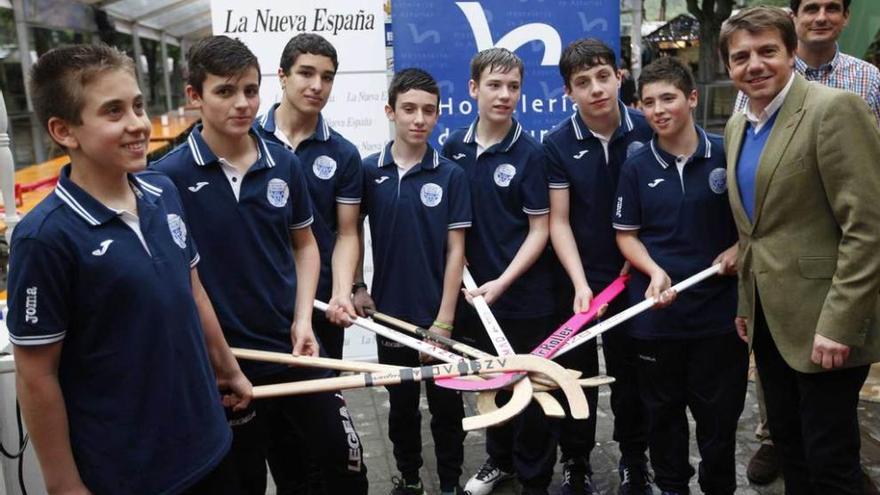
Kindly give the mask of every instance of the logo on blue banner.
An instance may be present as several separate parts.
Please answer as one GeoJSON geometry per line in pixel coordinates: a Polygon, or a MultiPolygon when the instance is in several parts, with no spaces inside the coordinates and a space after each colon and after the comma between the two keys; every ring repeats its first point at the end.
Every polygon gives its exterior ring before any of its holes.
{"type": "Polygon", "coordinates": [[[468,95],[469,61],[477,52],[494,47],[503,47],[515,52],[522,58],[525,65],[525,75],[515,117],[529,133],[539,140],[555,125],[574,111],[574,104],[564,95],[563,82],[558,70],[558,61],[565,46],[578,39],[589,37],[600,39],[619,53],[619,0],[568,0],[564,2],[540,0],[491,0],[469,1],[429,0],[395,0],[392,16],[394,41],[394,65],[396,70],[411,67],[418,67],[428,71],[437,79],[440,87],[440,118],[432,136],[432,145],[441,146],[452,130],[469,125],[477,116],[477,105],[468,95]]]}

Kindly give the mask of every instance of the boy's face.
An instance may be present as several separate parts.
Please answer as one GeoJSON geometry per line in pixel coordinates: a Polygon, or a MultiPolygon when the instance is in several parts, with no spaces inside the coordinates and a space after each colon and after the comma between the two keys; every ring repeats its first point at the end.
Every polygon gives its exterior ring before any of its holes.
{"type": "Polygon", "coordinates": [[[692,91],[690,95],[686,95],[672,83],[661,81],[645,84],[641,89],[642,93],[642,108],[651,128],[662,138],[669,138],[677,136],[685,130],[694,126],[692,112],[697,104],[697,91],[692,91]]]}
{"type": "Polygon", "coordinates": [[[303,53],[298,56],[290,69],[289,74],[285,75],[283,70],[279,69],[279,77],[281,82],[284,101],[283,104],[288,105],[301,114],[310,115],[316,115],[323,109],[327,102],[332,88],[336,72],[332,60],[326,56],[303,53]]]}
{"type": "Polygon", "coordinates": [[[614,69],[611,65],[601,64],[588,69],[577,71],[572,74],[565,89],[566,94],[578,105],[579,110],[584,117],[595,119],[606,118],[614,114],[618,107],[618,96],[620,85],[620,73],[614,69]]]}
{"type": "Polygon", "coordinates": [[[88,162],[99,168],[135,172],[145,168],[151,125],[145,109],[145,104],[134,75],[124,70],[113,70],[99,75],[82,89],[84,105],[81,112],[81,124],[72,125],[56,117],[50,118],[48,124],[50,135],[67,149],[76,163],[88,162]]]}
{"type": "Polygon", "coordinates": [[[187,92],[195,106],[200,109],[204,127],[223,136],[232,137],[239,137],[248,133],[258,110],[260,102],[259,91],[259,75],[256,68],[250,67],[242,73],[231,76],[221,76],[213,74],[207,74],[202,86],[202,91],[200,95],[192,86],[187,86],[187,92]]]}
{"type": "Polygon", "coordinates": [[[397,95],[396,103],[394,109],[387,105],[385,109],[388,119],[395,123],[395,139],[411,146],[419,146],[426,143],[438,119],[438,96],[422,90],[412,89],[397,95]]]}
{"type": "Polygon", "coordinates": [[[481,119],[485,119],[494,123],[504,124],[510,121],[520,97],[522,77],[519,68],[513,68],[505,73],[497,69],[493,71],[489,68],[485,68],[481,74],[479,83],[473,80],[469,81],[469,95],[477,101],[479,115],[481,119]]]}

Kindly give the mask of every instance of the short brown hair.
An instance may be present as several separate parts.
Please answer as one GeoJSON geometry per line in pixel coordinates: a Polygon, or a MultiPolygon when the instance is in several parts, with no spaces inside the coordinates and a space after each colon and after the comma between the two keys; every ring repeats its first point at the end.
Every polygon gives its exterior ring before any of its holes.
{"type": "Polygon", "coordinates": [[[496,70],[506,73],[514,69],[518,69],[520,73],[520,81],[524,76],[524,65],[521,59],[514,53],[504,48],[489,48],[478,53],[472,58],[470,66],[471,72],[471,79],[478,83],[483,71],[488,68],[490,73],[496,70]]]}
{"type": "Polygon", "coordinates": [[[794,54],[797,48],[797,36],[794,24],[789,14],[782,8],[766,6],[757,6],[744,9],[726,20],[722,26],[719,38],[719,47],[724,65],[729,69],[729,44],[735,32],[743,30],[753,34],[768,30],[776,30],[780,35],[785,46],[790,54],[794,54]]]}
{"type": "Polygon", "coordinates": [[[30,87],[35,114],[42,127],[47,129],[49,118],[57,117],[73,125],[82,124],[82,111],[85,105],[83,89],[99,75],[116,70],[123,70],[135,76],[135,66],[131,58],[117,48],[102,44],[79,44],[55,48],[43,54],[31,68],[30,77],[30,87]]]}
{"type": "Polygon", "coordinates": [[[645,86],[649,84],[665,82],[671,84],[683,93],[687,97],[693,92],[696,87],[695,80],[692,72],[688,66],[677,58],[670,56],[659,58],[652,62],[641,71],[638,81],[639,93],[640,99],[642,96],[642,92],[645,86]]]}

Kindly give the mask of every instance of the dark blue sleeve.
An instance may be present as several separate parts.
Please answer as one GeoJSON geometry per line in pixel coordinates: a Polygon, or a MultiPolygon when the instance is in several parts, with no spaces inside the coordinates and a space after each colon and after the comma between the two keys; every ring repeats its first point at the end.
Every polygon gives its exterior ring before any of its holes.
{"type": "Polygon", "coordinates": [[[77,271],[72,254],[61,248],[47,245],[35,238],[24,238],[13,242],[10,252],[8,283],[8,321],[9,339],[14,345],[27,346],[44,345],[62,341],[68,329],[73,295],[72,278],[77,271]]]}
{"type": "Polygon", "coordinates": [[[565,189],[569,188],[569,178],[564,166],[563,161],[555,144],[549,140],[545,140],[543,145],[546,164],[546,172],[549,189],[565,189]]]}
{"type": "Polygon", "coordinates": [[[449,212],[448,229],[470,228],[472,221],[471,198],[468,182],[466,177],[464,171],[456,166],[453,171],[450,181],[449,190],[449,212]]]}
{"type": "Polygon", "coordinates": [[[638,230],[641,226],[641,209],[637,177],[636,163],[631,160],[627,160],[622,167],[619,183],[612,216],[612,222],[615,229],[620,230],[638,230]]]}
{"type": "Polygon", "coordinates": [[[290,162],[291,174],[291,179],[289,183],[289,206],[291,210],[291,219],[289,228],[292,230],[305,228],[310,226],[314,220],[311,201],[306,180],[298,161],[292,153],[289,155],[293,158],[290,162]]]}
{"type": "Polygon", "coordinates": [[[550,210],[548,185],[545,166],[545,156],[541,148],[537,148],[530,153],[525,167],[523,179],[520,184],[520,195],[522,199],[522,210],[528,215],[541,215],[548,214],[550,210]]]}
{"type": "Polygon", "coordinates": [[[349,204],[353,205],[361,203],[363,190],[363,168],[361,159],[359,154],[355,151],[346,159],[342,173],[337,182],[337,186],[335,194],[335,201],[340,204],[349,204]]]}

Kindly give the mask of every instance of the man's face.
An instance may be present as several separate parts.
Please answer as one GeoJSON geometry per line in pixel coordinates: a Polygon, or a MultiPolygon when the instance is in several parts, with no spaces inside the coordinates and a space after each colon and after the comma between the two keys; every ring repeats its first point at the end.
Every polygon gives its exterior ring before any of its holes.
{"type": "Polygon", "coordinates": [[[729,50],[728,63],[730,76],[736,88],[744,93],[749,97],[754,108],[763,109],[787,84],[793,72],[794,54],[788,51],[783,42],[781,34],[775,29],[767,29],[754,33],[743,30],[735,31],[729,40],[729,50]]]}
{"type": "Polygon", "coordinates": [[[418,146],[426,143],[438,119],[438,99],[437,95],[418,89],[412,89],[397,95],[394,109],[387,105],[385,109],[387,117],[395,124],[395,138],[411,146],[418,146]]]}
{"type": "Polygon", "coordinates": [[[820,47],[835,43],[848,23],[850,13],[844,9],[843,0],[803,0],[798,10],[793,17],[799,42],[808,47],[816,46],[820,47]]]}
{"type": "Polygon", "coordinates": [[[248,133],[258,110],[260,102],[259,90],[260,84],[259,75],[256,68],[250,67],[242,73],[232,76],[221,76],[208,73],[204,81],[201,94],[195,91],[191,85],[186,88],[193,102],[200,110],[204,127],[223,136],[234,138],[242,136],[248,133]]]}
{"type": "Polygon", "coordinates": [[[288,105],[300,114],[309,115],[314,115],[320,112],[326,104],[332,88],[336,73],[332,60],[326,56],[303,53],[298,56],[286,75],[279,68],[279,75],[282,86],[284,104],[288,105]]]}
{"type": "Polygon", "coordinates": [[[582,116],[595,119],[607,118],[616,111],[618,103],[618,95],[621,82],[620,73],[610,65],[601,64],[591,68],[574,72],[570,77],[569,83],[565,89],[566,93],[577,105],[582,116]]]}
{"type": "Polygon", "coordinates": [[[469,88],[470,96],[477,100],[478,109],[480,117],[495,123],[503,124],[510,120],[520,98],[522,77],[519,69],[515,68],[504,72],[499,70],[491,71],[487,68],[482,71],[479,83],[473,80],[469,80],[469,88]]]}

